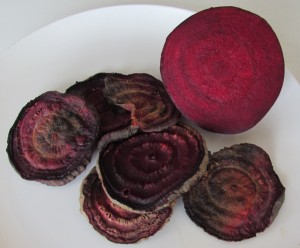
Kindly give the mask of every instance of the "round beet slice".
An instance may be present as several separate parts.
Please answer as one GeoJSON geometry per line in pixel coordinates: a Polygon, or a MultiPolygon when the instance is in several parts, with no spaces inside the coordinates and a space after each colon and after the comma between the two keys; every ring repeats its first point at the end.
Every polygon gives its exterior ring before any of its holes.
{"type": "Polygon", "coordinates": [[[256,233],[264,231],[273,221],[283,203],[285,189],[276,173],[273,169],[269,156],[265,151],[256,145],[245,143],[226,148],[213,154],[207,167],[207,174],[201,178],[199,182],[184,196],[184,205],[187,213],[191,220],[201,227],[207,232],[221,239],[229,241],[238,241],[256,236],[256,233]]]}
{"type": "Polygon", "coordinates": [[[105,78],[110,75],[118,75],[114,73],[98,73],[81,82],[77,82],[66,90],[66,93],[76,95],[84,98],[87,103],[92,107],[96,109],[98,121],[100,129],[100,134],[101,136],[107,133],[120,129],[124,128],[129,126],[131,122],[131,116],[130,112],[116,105],[110,103],[104,96],[102,91],[105,87],[105,78]]]}
{"type": "Polygon", "coordinates": [[[113,104],[117,105],[131,112],[131,126],[138,127],[145,132],[158,131],[173,125],[179,120],[180,114],[171,100],[164,87],[161,81],[150,75],[145,73],[136,73],[127,75],[117,74],[110,74],[105,79],[105,87],[103,91],[104,96],[113,104]]]}
{"type": "Polygon", "coordinates": [[[172,207],[167,207],[160,210],[142,214],[135,213],[124,209],[118,205],[114,204],[106,194],[96,171],[95,167],[84,180],[81,189],[81,210],[88,219],[93,228],[112,242],[125,244],[134,243],[153,235],[164,226],[164,225],[169,219],[172,213],[172,207]]]}
{"type": "Polygon", "coordinates": [[[33,180],[50,185],[63,185],[74,179],[78,174],[82,172],[90,161],[95,147],[99,128],[94,114],[82,99],[76,96],[67,95],[52,91],[49,91],[36,98],[23,107],[9,133],[8,138],[7,152],[10,160],[13,166],[23,179],[33,180]]]}
{"type": "Polygon", "coordinates": [[[194,184],[197,179],[202,176],[206,169],[206,165],[208,161],[208,154],[205,142],[200,134],[194,129],[184,124],[178,124],[159,132],[143,133],[139,132],[128,138],[110,143],[100,151],[99,163],[97,167],[99,175],[102,179],[105,190],[112,199],[123,207],[132,211],[141,212],[147,212],[166,207],[183,193],[189,190],[190,186],[194,184]]]}
{"type": "Polygon", "coordinates": [[[217,7],[198,12],[184,21],[169,34],[164,45],[161,56],[161,75],[167,91],[181,113],[196,124],[209,131],[223,133],[237,133],[245,131],[256,125],[268,112],[276,100],[281,90],[284,77],[284,60],[282,50],[276,34],[265,20],[257,15],[248,11],[234,7],[217,7]]]}

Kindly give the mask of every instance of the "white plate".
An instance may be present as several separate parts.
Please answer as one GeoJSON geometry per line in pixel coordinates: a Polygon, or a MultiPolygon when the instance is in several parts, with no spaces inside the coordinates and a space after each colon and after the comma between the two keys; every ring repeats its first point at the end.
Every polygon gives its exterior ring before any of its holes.
{"type": "MultiPolygon", "coordinates": [[[[123,73],[146,72],[159,78],[160,53],[166,37],[175,26],[193,13],[185,10],[159,6],[140,5],[111,7],[90,11],[61,20],[39,30],[22,40],[0,57],[1,109],[1,137],[0,192],[1,197],[0,212],[0,247],[63,248],[70,247],[77,248],[122,247],[108,241],[93,230],[86,220],[79,212],[79,188],[82,180],[95,163],[95,157],[84,173],[74,181],[63,187],[50,187],[34,182],[22,180],[9,164],[5,150],[8,131],[20,110],[27,102],[45,91],[52,90],[63,91],[77,80],[82,80],[98,72],[119,72],[123,73]]],[[[264,148],[270,155],[276,170],[286,188],[286,200],[275,222],[264,232],[254,238],[237,243],[226,242],[214,238],[192,223],[185,213],[181,199],[179,200],[169,223],[154,236],[139,243],[138,247],[213,247],[248,247],[265,248],[300,247],[300,231],[300,155],[300,117],[299,113],[300,99],[300,86],[287,70],[283,91],[278,100],[266,117],[255,127],[249,131],[238,135],[221,135],[202,131],[210,150],[214,151],[226,146],[242,142],[252,142],[264,148]]]]}

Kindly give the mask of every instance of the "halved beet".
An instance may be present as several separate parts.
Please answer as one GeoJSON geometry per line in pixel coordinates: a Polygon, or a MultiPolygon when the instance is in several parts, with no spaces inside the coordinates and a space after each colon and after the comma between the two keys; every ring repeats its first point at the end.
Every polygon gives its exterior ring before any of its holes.
{"type": "Polygon", "coordinates": [[[213,154],[207,167],[207,174],[201,178],[199,182],[184,196],[184,204],[187,214],[193,221],[207,232],[221,239],[229,241],[238,241],[256,236],[256,233],[264,231],[273,221],[283,203],[285,189],[274,170],[268,155],[264,150],[255,145],[245,143],[226,148],[213,154]]]}
{"type": "Polygon", "coordinates": [[[276,100],[281,90],[284,77],[284,60],[282,50],[276,35],[268,23],[256,14],[234,7],[217,7],[198,12],[187,19],[174,29],[167,38],[161,54],[161,75],[167,91],[180,112],[189,119],[203,128],[213,132],[226,133],[237,133],[245,131],[256,125],[268,112],[276,100]]]}
{"type": "Polygon", "coordinates": [[[205,142],[200,134],[194,129],[184,124],[178,124],[159,132],[143,133],[138,133],[128,138],[110,143],[100,151],[99,163],[97,166],[98,173],[103,182],[104,187],[108,194],[115,202],[132,211],[141,212],[151,211],[165,207],[171,203],[183,193],[189,190],[190,186],[205,172],[208,159],[208,154],[205,142]]]}
{"type": "Polygon", "coordinates": [[[96,109],[98,116],[98,121],[100,129],[100,136],[110,132],[130,126],[131,120],[131,116],[130,112],[116,105],[109,103],[107,99],[104,96],[102,92],[105,86],[105,78],[109,75],[114,75],[114,73],[99,73],[81,82],[77,82],[66,90],[66,93],[76,95],[84,98],[87,103],[92,107],[96,109]]]}
{"type": "Polygon", "coordinates": [[[169,219],[172,213],[172,207],[167,207],[160,210],[144,214],[133,213],[133,212],[126,210],[115,204],[107,196],[104,190],[95,168],[94,168],[84,180],[81,189],[81,211],[85,214],[93,228],[112,242],[125,244],[134,243],[153,235],[164,226],[164,225],[169,219]]]}
{"type": "Polygon", "coordinates": [[[24,179],[38,181],[50,185],[62,185],[67,183],[72,180],[85,169],[91,158],[95,146],[99,128],[94,113],[88,108],[83,100],[76,96],[62,94],[52,91],[43,94],[31,101],[23,107],[9,133],[7,151],[9,158],[13,166],[24,179]]]}
{"type": "Polygon", "coordinates": [[[114,74],[108,75],[105,79],[105,87],[103,91],[104,96],[112,103],[121,107],[131,112],[131,125],[140,127],[144,132],[159,131],[173,125],[178,121],[180,114],[166,92],[164,87],[161,81],[146,73],[135,73],[130,75],[114,74]]]}

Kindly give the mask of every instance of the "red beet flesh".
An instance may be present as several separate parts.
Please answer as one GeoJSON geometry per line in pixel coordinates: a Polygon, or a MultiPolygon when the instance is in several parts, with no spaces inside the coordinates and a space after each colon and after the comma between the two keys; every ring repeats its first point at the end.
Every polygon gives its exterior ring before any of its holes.
{"type": "Polygon", "coordinates": [[[93,169],[88,176],[83,180],[81,191],[81,210],[86,216],[96,231],[103,235],[109,240],[116,243],[122,243],[124,244],[135,243],[140,240],[147,238],[153,235],[162,228],[164,224],[168,221],[172,213],[172,207],[167,207],[158,211],[141,214],[131,212],[122,208],[118,205],[114,204],[106,194],[104,190],[101,182],[95,169],[93,169]]]}
{"type": "Polygon", "coordinates": [[[253,13],[234,7],[219,7],[205,10],[197,13],[183,22],[170,33],[164,45],[161,57],[161,75],[167,91],[175,104],[183,115],[203,128],[213,132],[226,133],[237,133],[245,131],[251,128],[259,122],[269,110],[277,98],[281,90],[284,76],[284,61],[281,47],[275,33],[266,21],[253,13]]]}
{"type": "Polygon", "coordinates": [[[19,174],[25,179],[30,180],[35,180],[50,185],[62,185],[72,180],[85,169],[91,158],[96,144],[95,142],[98,135],[98,124],[93,112],[88,108],[83,100],[76,96],[66,95],[55,92],[46,92],[33,100],[23,107],[9,133],[7,151],[10,161],[19,174]]]}
{"type": "Polygon", "coordinates": [[[273,221],[277,214],[284,200],[284,194],[285,190],[273,168],[269,157],[263,149],[251,144],[239,144],[222,150],[213,154],[210,159],[207,169],[207,174],[201,178],[199,182],[184,196],[184,204],[187,214],[193,221],[207,232],[221,239],[229,241],[238,241],[249,238],[254,237],[256,233],[264,231],[273,221]]]}

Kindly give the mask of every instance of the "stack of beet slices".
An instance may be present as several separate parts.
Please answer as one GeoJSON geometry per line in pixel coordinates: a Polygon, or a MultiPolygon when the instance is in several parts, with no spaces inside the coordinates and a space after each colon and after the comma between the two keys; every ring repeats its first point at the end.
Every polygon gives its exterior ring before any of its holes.
{"type": "MultiPolygon", "coordinates": [[[[98,74],[84,82],[78,83],[67,90],[67,92],[81,92],[81,85],[86,89],[85,83],[100,76],[100,82],[104,84],[101,92],[108,105],[123,109],[130,113],[130,126],[119,126],[123,128],[111,130],[101,137],[98,145],[100,149],[98,164],[83,181],[81,191],[81,210],[95,229],[109,240],[116,243],[133,243],[151,236],[161,229],[170,218],[175,200],[188,190],[205,171],[208,160],[208,152],[204,141],[199,132],[186,124],[178,123],[180,115],[165,91],[162,82],[147,74],[137,74],[125,75],[113,73],[115,74],[98,74]]],[[[89,93],[90,104],[94,105],[92,98],[89,93]]]]}
{"type": "Polygon", "coordinates": [[[177,124],[164,130],[150,133],[140,132],[135,134],[128,138],[111,142],[100,150],[99,163],[86,178],[82,184],[81,203],[81,209],[96,230],[110,240],[117,243],[133,243],[153,235],[169,220],[176,199],[188,191],[205,172],[208,159],[208,153],[204,141],[199,133],[194,129],[184,124],[177,124]]]}
{"type": "Polygon", "coordinates": [[[238,241],[252,237],[271,225],[283,202],[285,189],[274,170],[269,157],[265,151],[256,145],[244,143],[209,154],[205,141],[197,129],[192,127],[181,115],[193,121],[201,127],[214,132],[229,133],[238,133],[253,127],[269,110],[278,96],[283,82],[284,66],[281,48],[276,36],[266,21],[254,14],[234,7],[221,7],[206,10],[191,16],[170,33],[163,48],[161,60],[161,71],[163,82],[146,73],[137,73],[126,75],[118,73],[99,73],[81,82],[77,82],[63,93],[52,91],[46,92],[26,104],[20,112],[8,135],[7,152],[12,165],[22,178],[56,186],[69,183],[87,167],[94,152],[98,151],[98,162],[82,182],[80,202],[81,210],[95,230],[112,242],[125,244],[134,243],[154,235],[169,219],[176,200],[183,195],[184,205],[188,216],[208,233],[226,241],[238,241]]]}
{"type": "Polygon", "coordinates": [[[100,149],[99,164],[91,171],[82,184],[81,201],[81,209],[96,230],[110,240],[117,243],[133,243],[153,235],[167,222],[171,214],[175,200],[188,190],[205,172],[208,161],[208,153],[205,142],[198,131],[186,124],[179,122],[180,114],[165,91],[162,82],[148,74],[140,73],[125,75],[114,73],[100,73],[70,87],[64,94],[56,92],[46,92],[24,106],[9,133],[7,152],[14,167],[23,178],[51,185],[63,185],[71,181],[85,169],[98,145],[100,149]]]}

